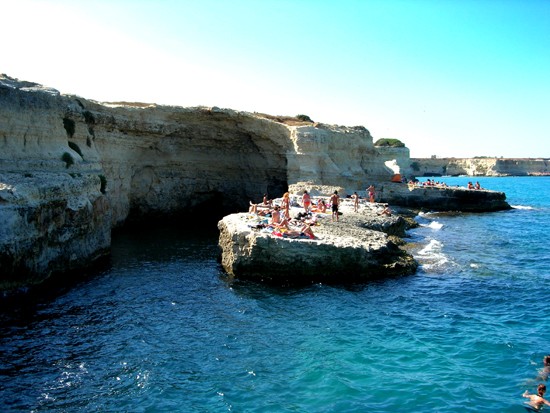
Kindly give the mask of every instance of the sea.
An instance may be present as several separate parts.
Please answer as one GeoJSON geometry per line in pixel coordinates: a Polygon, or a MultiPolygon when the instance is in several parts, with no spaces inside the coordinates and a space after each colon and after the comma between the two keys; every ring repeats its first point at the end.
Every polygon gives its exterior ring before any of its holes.
{"type": "Polygon", "coordinates": [[[219,265],[216,227],[193,230],[177,225],[130,229],[114,234],[111,260],[107,265],[68,284],[4,308],[0,320],[0,412],[262,412],[526,412],[524,391],[536,392],[543,356],[550,353],[549,287],[550,283],[550,177],[444,177],[435,179],[455,187],[477,179],[483,188],[505,192],[512,210],[488,213],[438,213],[424,210],[415,218],[420,225],[406,234],[407,248],[421,264],[416,274],[352,285],[315,285],[284,288],[227,279],[219,265]]]}

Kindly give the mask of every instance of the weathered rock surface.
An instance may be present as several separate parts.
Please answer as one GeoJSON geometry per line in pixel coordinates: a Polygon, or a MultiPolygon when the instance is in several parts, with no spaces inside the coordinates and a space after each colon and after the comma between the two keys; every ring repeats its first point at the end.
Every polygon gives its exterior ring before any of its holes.
{"type": "Polygon", "coordinates": [[[74,96],[61,94],[54,89],[0,75],[0,252],[0,281],[13,285],[46,278],[54,271],[79,267],[106,253],[110,243],[110,230],[130,220],[146,216],[177,216],[184,212],[203,212],[218,217],[247,208],[248,202],[267,192],[272,196],[280,196],[290,186],[299,182],[345,188],[349,194],[354,190],[363,190],[371,182],[388,182],[400,163],[407,163],[408,151],[405,147],[396,154],[374,147],[372,137],[365,127],[344,127],[296,121],[287,123],[269,116],[216,108],[187,108],[134,103],[105,104],[74,96]]]}
{"type": "Polygon", "coordinates": [[[250,214],[243,213],[233,214],[225,217],[217,224],[220,231],[219,245],[222,252],[221,264],[230,276],[239,279],[249,279],[276,284],[306,284],[315,282],[330,283],[362,282],[382,277],[412,274],[418,266],[413,258],[394,243],[387,233],[403,235],[407,225],[403,218],[398,216],[384,217],[377,215],[375,206],[362,205],[358,213],[353,213],[351,203],[346,201],[340,206],[343,213],[338,222],[332,222],[329,213],[320,221],[320,225],[312,226],[316,239],[296,239],[280,237],[248,227],[250,214]]]}
{"type": "Polygon", "coordinates": [[[54,272],[63,272],[88,266],[98,258],[108,253],[111,241],[111,225],[109,204],[106,197],[99,191],[100,179],[96,174],[81,174],[72,176],[66,173],[55,173],[34,172],[22,175],[11,173],[0,173],[0,255],[0,290],[13,288],[41,282],[54,272]]]}
{"type": "Polygon", "coordinates": [[[510,209],[510,205],[506,201],[506,195],[502,192],[487,190],[474,190],[458,187],[450,187],[446,188],[436,187],[423,187],[413,186],[403,183],[384,182],[376,184],[377,196],[378,201],[406,207],[417,208],[423,208],[431,210],[444,211],[485,212],[489,212],[510,209]]]}

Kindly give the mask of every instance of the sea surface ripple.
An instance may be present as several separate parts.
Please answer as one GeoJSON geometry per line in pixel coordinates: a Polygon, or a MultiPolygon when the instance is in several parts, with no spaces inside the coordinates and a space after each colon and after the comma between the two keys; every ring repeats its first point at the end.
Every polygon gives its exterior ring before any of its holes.
{"type": "MultiPolygon", "coordinates": [[[[304,288],[274,288],[250,282],[228,282],[218,264],[217,232],[199,233],[173,226],[144,231],[132,230],[114,236],[111,266],[34,303],[31,309],[10,309],[0,317],[0,412],[475,412],[480,411],[525,412],[521,395],[526,388],[534,392],[543,355],[550,354],[550,322],[547,314],[550,248],[546,238],[550,232],[550,178],[480,178],[481,186],[506,192],[514,210],[493,213],[475,214],[426,212],[416,217],[421,226],[407,234],[408,248],[421,265],[416,275],[345,286],[314,285],[304,288]]],[[[454,185],[464,185],[469,178],[440,178],[454,185]]]]}

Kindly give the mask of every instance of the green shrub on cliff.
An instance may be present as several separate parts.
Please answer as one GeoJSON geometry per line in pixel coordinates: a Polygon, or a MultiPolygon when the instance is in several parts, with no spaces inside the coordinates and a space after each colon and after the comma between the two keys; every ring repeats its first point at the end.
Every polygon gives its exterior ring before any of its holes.
{"type": "Polygon", "coordinates": [[[64,163],[65,161],[66,167],[67,168],[74,164],[74,160],[71,154],[67,152],[64,152],[61,158],[64,163]]]}
{"type": "Polygon", "coordinates": [[[300,114],[296,116],[296,119],[307,122],[309,122],[313,123],[313,121],[308,115],[300,114]]]}
{"type": "Polygon", "coordinates": [[[394,147],[398,148],[401,147],[405,147],[405,144],[400,141],[401,140],[395,139],[387,138],[383,138],[378,140],[374,143],[374,146],[385,147],[394,147]]]}

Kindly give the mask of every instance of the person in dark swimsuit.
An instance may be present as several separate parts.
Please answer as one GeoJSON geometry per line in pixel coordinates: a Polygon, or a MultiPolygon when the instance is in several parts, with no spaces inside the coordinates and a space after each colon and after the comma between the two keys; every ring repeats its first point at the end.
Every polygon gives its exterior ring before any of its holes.
{"type": "Polygon", "coordinates": [[[339,199],[338,192],[334,190],[334,194],[330,197],[330,201],[332,206],[332,220],[333,222],[335,218],[338,223],[339,212],[338,214],[339,199]]]}

